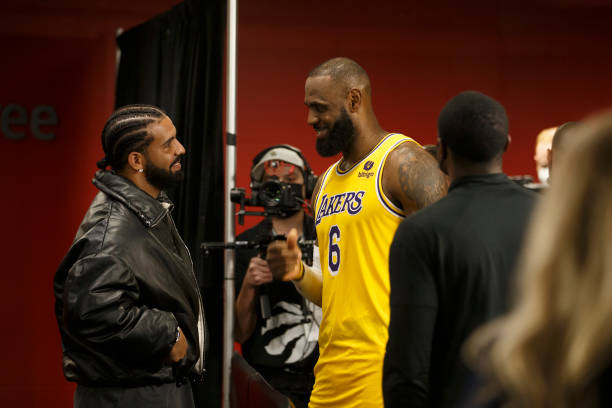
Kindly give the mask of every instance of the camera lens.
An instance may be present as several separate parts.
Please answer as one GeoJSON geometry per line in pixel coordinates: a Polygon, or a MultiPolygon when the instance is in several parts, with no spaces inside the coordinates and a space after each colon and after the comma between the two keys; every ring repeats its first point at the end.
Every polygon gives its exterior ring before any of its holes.
{"type": "Polygon", "coordinates": [[[270,181],[263,184],[260,189],[260,198],[262,202],[266,206],[276,206],[280,203],[282,196],[282,187],[280,183],[276,181],[270,181]]]}

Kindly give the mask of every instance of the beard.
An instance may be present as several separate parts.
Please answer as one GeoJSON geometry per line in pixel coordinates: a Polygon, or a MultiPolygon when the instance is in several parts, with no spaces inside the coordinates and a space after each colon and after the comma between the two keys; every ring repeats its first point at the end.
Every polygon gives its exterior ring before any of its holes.
{"type": "MultiPolygon", "coordinates": [[[[166,169],[159,167],[152,163],[150,159],[146,156],[147,162],[143,172],[146,179],[151,185],[160,190],[167,190],[176,186],[183,180],[184,176],[182,169],[176,172],[172,172],[170,168],[166,169]]],[[[177,162],[182,160],[183,156],[179,156],[176,160],[173,161],[170,167],[177,162]]]]}
{"type": "Polygon", "coordinates": [[[355,136],[355,130],[351,119],[343,106],[340,117],[332,126],[327,136],[316,140],[316,151],[323,157],[330,157],[342,152],[346,152],[353,143],[355,136]]]}

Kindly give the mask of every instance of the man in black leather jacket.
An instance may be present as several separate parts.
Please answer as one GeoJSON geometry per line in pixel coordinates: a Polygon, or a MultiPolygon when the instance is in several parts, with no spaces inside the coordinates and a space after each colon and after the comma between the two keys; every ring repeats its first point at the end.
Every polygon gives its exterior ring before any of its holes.
{"type": "Polygon", "coordinates": [[[59,267],[54,280],[55,310],[62,339],[64,375],[68,380],[77,382],[74,401],[75,407],[194,407],[189,379],[203,376],[206,329],[201,299],[189,252],[178,233],[170,214],[172,204],[162,190],[182,180],[181,163],[185,150],[176,138],[176,130],[168,116],[158,108],[142,105],[131,105],[119,109],[112,114],[103,131],[102,142],[106,157],[97,164],[101,170],[96,173],[93,183],[100,191],[94,199],[79,228],[71,248],[59,267]]]}

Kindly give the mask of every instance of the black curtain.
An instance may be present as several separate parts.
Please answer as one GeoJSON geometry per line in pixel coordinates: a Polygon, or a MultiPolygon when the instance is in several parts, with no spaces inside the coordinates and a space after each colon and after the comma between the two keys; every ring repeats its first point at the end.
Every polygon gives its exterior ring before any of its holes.
{"type": "Polygon", "coordinates": [[[222,300],[223,260],[221,253],[205,257],[200,249],[200,243],[206,241],[223,241],[223,198],[224,184],[223,171],[222,118],[223,60],[226,4],[224,0],[187,0],[169,11],[122,34],[118,39],[121,56],[116,89],[116,107],[136,103],[152,104],[166,111],[177,129],[177,138],[185,147],[187,153],[184,161],[185,181],[174,191],[168,192],[176,206],[173,215],[180,233],[190,249],[203,298],[206,317],[210,334],[210,343],[207,358],[207,374],[205,382],[194,389],[197,407],[221,407],[222,300]]]}

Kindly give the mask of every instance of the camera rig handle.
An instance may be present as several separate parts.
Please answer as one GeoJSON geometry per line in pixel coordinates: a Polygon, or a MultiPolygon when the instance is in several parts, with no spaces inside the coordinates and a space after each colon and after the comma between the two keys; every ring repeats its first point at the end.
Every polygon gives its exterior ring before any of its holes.
{"type": "MultiPolygon", "coordinates": [[[[268,245],[272,242],[278,240],[286,241],[285,235],[275,235],[266,237],[258,241],[245,241],[223,242],[205,242],[201,244],[201,248],[204,252],[205,256],[209,255],[211,250],[230,249],[239,250],[252,249],[256,249],[262,259],[265,259],[268,245]]],[[[265,284],[260,287],[260,296],[259,296],[261,315],[264,320],[271,316],[271,311],[269,297],[267,288],[269,284],[265,284]]],[[[298,244],[302,252],[302,261],[312,266],[314,245],[316,244],[316,240],[305,240],[299,239],[298,244]]]]}
{"type": "Polygon", "coordinates": [[[308,207],[308,204],[299,194],[294,191],[296,187],[301,186],[280,182],[277,180],[271,180],[253,190],[252,197],[246,197],[246,192],[244,188],[233,188],[230,192],[230,198],[232,202],[238,204],[239,208],[236,213],[239,225],[244,225],[244,216],[262,216],[266,217],[273,216],[284,217],[300,209],[308,207]],[[244,209],[247,207],[255,207],[262,208],[262,210],[254,211],[244,209]]]}
{"type": "MultiPolygon", "coordinates": [[[[202,242],[201,247],[207,257],[209,255],[211,250],[221,250],[230,249],[237,250],[256,249],[261,256],[265,259],[267,248],[270,243],[277,240],[282,240],[286,241],[286,237],[283,235],[276,235],[267,237],[258,241],[245,241],[223,242],[202,242]]],[[[299,239],[298,244],[302,252],[302,260],[309,265],[312,264],[312,256],[313,248],[316,243],[316,240],[307,240],[299,239]]]]}

